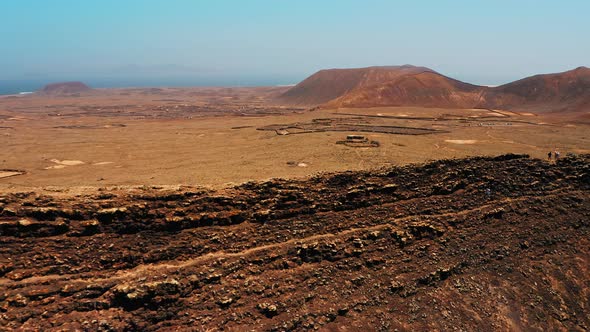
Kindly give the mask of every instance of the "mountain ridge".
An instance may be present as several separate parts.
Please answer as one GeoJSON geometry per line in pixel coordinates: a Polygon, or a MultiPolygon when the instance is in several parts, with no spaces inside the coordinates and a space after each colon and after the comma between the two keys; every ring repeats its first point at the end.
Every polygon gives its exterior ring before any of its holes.
{"type": "Polygon", "coordinates": [[[545,112],[565,111],[570,112],[584,111],[590,108],[590,69],[584,66],[560,73],[538,74],[495,87],[489,87],[467,83],[439,73],[429,68],[409,65],[401,66],[377,66],[361,68],[320,70],[281,95],[277,100],[289,104],[320,106],[326,108],[402,106],[437,107],[446,108],[491,108],[545,112]]]}

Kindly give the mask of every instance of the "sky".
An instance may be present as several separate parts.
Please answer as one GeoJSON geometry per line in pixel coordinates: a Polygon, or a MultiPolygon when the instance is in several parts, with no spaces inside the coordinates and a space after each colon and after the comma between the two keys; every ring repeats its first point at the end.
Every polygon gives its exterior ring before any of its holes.
{"type": "Polygon", "coordinates": [[[590,65],[590,0],[416,0],[410,1],[380,0],[108,0],[3,0],[0,4],[0,82],[83,80],[115,85],[133,85],[139,81],[154,85],[173,84],[186,85],[269,85],[296,83],[320,69],[410,64],[428,67],[449,76],[475,84],[497,85],[538,73],[557,72],[590,65]]]}

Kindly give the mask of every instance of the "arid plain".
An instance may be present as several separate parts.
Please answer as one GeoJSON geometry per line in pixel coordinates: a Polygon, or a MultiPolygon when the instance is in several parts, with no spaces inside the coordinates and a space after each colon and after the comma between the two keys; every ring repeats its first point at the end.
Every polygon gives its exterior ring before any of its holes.
{"type": "Polygon", "coordinates": [[[0,97],[0,169],[24,173],[0,179],[0,186],[3,190],[47,187],[71,190],[77,187],[164,185],[222,186],[279,177],[303,177],[322,172],[369,169],[441,159],[508,153],[522,153],[545,159],[549,151],[580,154],[590,152],[590,125],[574,117],[481,109],[449,109],[414,107],[389,107],[324,109],[282,105],[275,99],[285,88],[169,88],[165,89],[103,89],[81,94],[60,96],[44,96],[0,97]],[[337,143],[350,134],[360,134],[380,143],[377,147],[351,146],[337,143]],[[422,132],[404,132],[403,127],[427,129],[422,132]],[[400,126],[402,131],[388,130],[400,126]]]}

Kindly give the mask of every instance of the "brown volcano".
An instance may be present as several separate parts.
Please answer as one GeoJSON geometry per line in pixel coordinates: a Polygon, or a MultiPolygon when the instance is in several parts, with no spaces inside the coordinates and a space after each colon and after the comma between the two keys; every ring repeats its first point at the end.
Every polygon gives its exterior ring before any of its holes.
{"type": "Polygon", "coordinates": [[[428,68],[406,65],[402,66],[393,66],[373,67],[349,69],[335,69],[321,70],[314,74],[280,96],[281,101],[291,104],[302,105],[317,105],[326,103],[340,97],[349,95],[349,93],[377,86],[380,84],[398,79],[407,75],[414,75],[425,72],[433,72],[428,68]]]}
{"type": "Polygon", "coordinates": [[[359,87],[342,96],[327,103],[327,107],[364,107],[387,106],[413,106],[455,108],[471,108],[481,103],[482,92],[485,88],[473,85],[449,78],[433,71],[426,71],[418,73],[401,75],[392,80],[387,81],[368,86],[359,87]]]}
{"type": "Polygon", "coordinates": [[[590,69],[583,66],[571,71],[555,74],[537,75],[494,88],[474,85],[459,81],[440,74],[428,68],[407,65],[395,67],[374,67],[355,69],[336,69],[320,71],[281,95],[280,100],[288,104],[311,105],[322,105],[328,108],[393,106],[411,106],[453,108],[473,108],[480,107],[539,112],[562,111],[582,111],[590,109],[590,69]]]}
{"type": "Polygon", "coordinates": [[[46,95],[60,95],[77,93],[93,91],[90,87],[85,84],[81,82],[76,81],[74,82],[62,82],[49,84],[45,86],[37,92],[46,95]]]}
{"type": "Polygon", "coordinates": [[[539,75],[529,77],[488,90],[485,97],[488,104],[496,108],[505,109],[528,110],[537,112],[560,111],[581,111],[590,109],[590,69],[586,67],[580,67],[573,70],[560,73],[539,75]]]}

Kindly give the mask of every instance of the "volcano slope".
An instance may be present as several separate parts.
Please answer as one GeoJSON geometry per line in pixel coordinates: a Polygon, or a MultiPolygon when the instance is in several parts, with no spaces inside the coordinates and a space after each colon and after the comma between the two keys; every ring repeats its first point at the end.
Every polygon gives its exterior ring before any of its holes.
{"type": "Polygon", "coordinates": [[[279,101],[286,104],[306,104],[328,109],[345,108],[362,108],[392,106],[437,107],[444,108],[479,108],[542,113],[556,113],[586,117],[590,108],[590,68],[580,67],[573,70],[557,73],[536,75],[496,87],[478,86],[453,79],[428,68],[406,65],[398,66],[321,70],[277,97],[279,101]]]}
{"type": "Polygon", "coordinates": [[[74,196],[69,194],[7,193],[1,195],[0,252],[0,325],[2,329],[79,330],[305,330],[311,329],[351,331],[380,330],[549,330],[582,331],[590,329],[589,307],[590,303],[590,156],[568,157],[553,164],[519,155],[505,155],[496,157],[479,157],[384,169],[379,171],[326,174],[303,180],[273,180],[214,191],[186,187],[164,190],[155,188],[105,189],[74,196]]]}
{"type": "Polygon", "coordinates": [[[462,82],[440,74],[428,68],[409,65],[397,66],[369,67],[363,68],[322,70],[314,74],[279,96],[277,100],[282,103],[289,105],[311,105],[329,109],[336,108],[362,108],[386,106],[410,106],[452,108],[471,108],[485,106],[485,100],[481,97],[489,88],[462,82]]]}
{"type": "Polygon", "coordinates": [[[287,91],[280,95],[279,102],[294,105],[320,105],[348,95],[353,92],[373,89],[382,84],[388,82],[402,79],[408,76],[416,75],[422,73],[434,73],[431,69],[424,67],[420,67],[409,65],[401,66],[379,66],[363,68],[343,69],[331,69],[321,70],[306,79],[287,91]]]}
{"type": "Polygon", "coordinates": [[[484,97],[488,106],[501,109],[532,111],[540,113],[547,112],[587,113],[590,108],[590,68],[582,67],[561,73],[537,75],[526,78],[491,89],[487,90],[484,97]]]}

